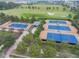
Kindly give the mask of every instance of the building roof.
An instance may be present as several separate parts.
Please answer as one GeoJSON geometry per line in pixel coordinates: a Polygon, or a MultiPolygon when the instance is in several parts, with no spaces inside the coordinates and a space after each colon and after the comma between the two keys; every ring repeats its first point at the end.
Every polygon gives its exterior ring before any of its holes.
{"type": "Polygon", "coordinates": [[[40,21],[36,21],[32,24],[35,26],[39,26],[40,25],[40,21]]]}

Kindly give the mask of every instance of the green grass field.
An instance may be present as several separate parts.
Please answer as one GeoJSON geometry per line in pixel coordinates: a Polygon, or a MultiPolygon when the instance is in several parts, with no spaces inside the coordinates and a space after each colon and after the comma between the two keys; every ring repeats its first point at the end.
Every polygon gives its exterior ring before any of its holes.
{"type": "Polygon", "coordinates": [[[0,12],[2,12],[8,15],[11,15],[21,17],[21,16],[28,17],[26,16],[30,17],[28,16],[33,16],[33,15],[37,17],[41,17],[54,18],[61,18],[59,19],[64,18],[68,18],[68,16],[70,13],[73,17],[74,15],[72,12],[71,13],[67,7],[65,11],[63,11],[63,9],[64,7],[60,5],[30,5],[33,6],[40,7],[40,9],[31,9],[33,8],[29,9],[28,8],[27,9],[28,5],[22,5],[19,7],[14,9],[4,10],[0,10],[0,12]],[[51,10],[47,10],[46,7],[51,7],[51,10]],[[55,15],[50,15],[47,13],[53,13],[55,15]],[[56,7],[60,7],[59,8],[57,11],[56,7]],[[55,7],[54,9],[52,8],[55,7]]]}

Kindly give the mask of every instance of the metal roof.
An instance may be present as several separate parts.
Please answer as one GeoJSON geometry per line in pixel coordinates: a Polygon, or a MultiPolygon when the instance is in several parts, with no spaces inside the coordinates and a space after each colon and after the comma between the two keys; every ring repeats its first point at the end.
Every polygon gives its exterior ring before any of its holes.
{"type": "Polygon", "coordinates": [[[40,21],[36,21],[32,24],[35,26],[39,26],[40,25],[40,21]]]}

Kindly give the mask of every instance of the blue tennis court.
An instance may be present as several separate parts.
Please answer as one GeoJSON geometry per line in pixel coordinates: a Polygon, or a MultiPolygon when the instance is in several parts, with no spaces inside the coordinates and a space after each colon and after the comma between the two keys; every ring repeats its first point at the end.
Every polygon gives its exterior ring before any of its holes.
{"type": "Polygon", "coordinates": [[[47,22],[53,24],[51,23],[55,24],[53,23],[58,24],[67,24],[67,22],[62,20],[50,20],[47,22]]]}
{"type": "Polygon", "coordinates": [[[70,27],[66,26],[60,26],[48,25],[48,29],[51,30],[60,30],[71,31],[70,27]]]}
{"type": "Polygon", "coordinates": [[[27,28],[28,25],[26,24],[20,24],[14,23],[10,25],[9,26],[9,27],[16,28],[27,28]]]}
{"type": "Polygon", "coordinates": [[[75,44],[78,43],[78,42],[75,36],[74,35],[64,34],[51,33],[47,33],[47,40],[59,41],[62,42],[75,43],[75,44]]]}

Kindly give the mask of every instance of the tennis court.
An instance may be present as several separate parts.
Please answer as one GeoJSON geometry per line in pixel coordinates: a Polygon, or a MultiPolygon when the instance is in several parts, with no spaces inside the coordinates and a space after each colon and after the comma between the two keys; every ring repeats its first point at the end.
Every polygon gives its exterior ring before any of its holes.
{"type": "Polygon", "coordinates": [[[78,40],[79,36],[75,33],[78,31],[74,28],[76,27],[73,27],[69,21],[63,20],[46,20],[46,24],[44,26],[43,24],[44,30],[45,31],[42,31],[40,35],[40,39],[52,40],[52,41],[65,42],[70,43],[77,44],[79,39],[78,40]]]}
{"type": "Polygon", "coordinates": [[[50,40],[63,42],[74,43],[74,44],[78,43],[78,42],[75,36],[73,35],[67,34],[63,34],[53,33],[49,33],[48,31],[47,36],[47,40],[50,40]]]}
{"type": "Polygon", "coordinates": [[[60,26],[48,25],[48,29],[51,30],[60,30],[71,31],[71,30],[69,26],[60,26]]]}
{"type": "Polygon", "coordinates": [[[48,23],[51,24],[67,24],[67,21],[63,20],[48,20],[48,23]]]}

